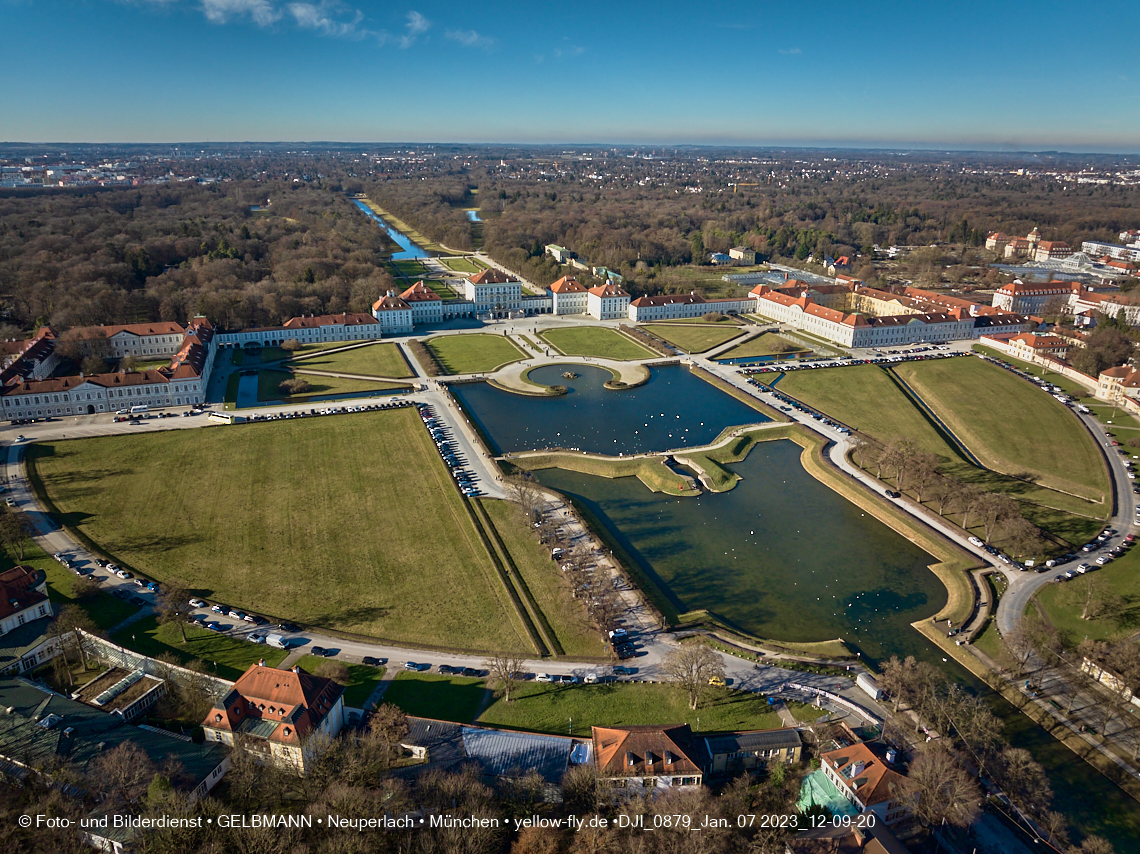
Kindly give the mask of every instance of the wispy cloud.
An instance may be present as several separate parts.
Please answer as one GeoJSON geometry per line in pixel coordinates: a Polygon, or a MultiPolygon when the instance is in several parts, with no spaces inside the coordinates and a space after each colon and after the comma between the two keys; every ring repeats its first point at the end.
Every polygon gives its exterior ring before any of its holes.
{"type": "Polygon", "coordinates": [[[362,38],[374,34],[365,29],[360,29],[360,25],[364,18],[364,13],[359,10],[352,10],[348,18],[336,17],[350,11],[340,2],[323,2],[319,4],[295,2],[288,4],[287,9],[299,28],[315,30],[323,35],[346,38],[362,38]]]}
{"type": "Polygon", "coordinates": [[[445,34],[446,38],[468,47],[490,48],[494,43],[494,39],[480,34],[474,30],[448,30],[445,34]]]}
{"type": "Polygon", "coordinates": [[[408,13],[405,34],[399,38],[399,46],[406,49],[414,44],[418,36],[426,32],[431,26],[431,22],[419,12],[413,10],[408,13]]]}
{"type": "Polygon", "coordinates": [[[778,52],[783,55],[798,55],[802,53],[801,48],[797,47],[793,47],[791,48],[781,49],[780,48],[778,52]]]}
{"type": "Polygon", "coordinates": [[[269,26],[281,18],[282,12],[269,0],[201,0],[201,8],[207,19],[212,22],[222,24],[234,18],[248,18],[260,26],[269,26]]]}
{"type": "Polygon", "coordinates": [[[571,47],[554,49],[553,54],[556,58],[568,58],[580,56],[585,52],[585,48],[582,46],[576,45],[571,47]]]}

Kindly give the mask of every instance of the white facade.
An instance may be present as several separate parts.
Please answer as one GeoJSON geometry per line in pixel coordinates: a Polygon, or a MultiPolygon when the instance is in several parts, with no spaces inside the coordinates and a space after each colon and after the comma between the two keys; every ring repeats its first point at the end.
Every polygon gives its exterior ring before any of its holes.
{"type": "Polygon", "coordinates": [[[589,289],[587,303],[587,313],[597,320],[627,319],[630,300],[630,294],[613,284],[608,284],[589,289]]]}
{"type": "Polygon", "coordinates": [[[1124,246],[1096,241],[1083,241],[1081,248],[1082,252],[1092,257],[1101,257],[1106,255],[1112,258],[1131,261],[1140,261],[1140,247],[1124,246]]]}
{"type": "Polygon", "coordinates": [[[517,311],[521,308],[522,293],[520,281],[481,283],[466,279],[464,297],[472,303],[475,314],[489,314],[500,316],[508,312],[517,311]]]}
{"type": "Polygon", "coordinates": [[[2,399],[4,420],[113,412],[144,404],[154,408],[191,405],[204,402],[204,390],[208,384],[210,360],[207,360],[207,369],[201,377],[182,379],[168,379],[153,370],[137,374],[106,374],[83,378],[69,378],[23,384],[6,391],[2,399]]]}
{"type": "Polygon", "coordinates": [[[730,313],[752,312],[754,305],[752,299],[706,301],[699,297],[679,295],[672,296],[642,297],[632,301],[627,308],[627,318],[633,322],[649,322],[661,320],[695,318],[711,312],[730,313]]]}

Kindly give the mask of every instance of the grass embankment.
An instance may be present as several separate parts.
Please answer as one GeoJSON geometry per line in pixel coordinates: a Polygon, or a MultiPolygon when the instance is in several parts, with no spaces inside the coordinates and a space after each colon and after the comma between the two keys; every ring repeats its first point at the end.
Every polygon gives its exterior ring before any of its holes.
{"type": "Polygon", "coordinates": [[[1004,648],[995,617],[1000,599],[1008,587],[1008,582],[1003,574],[999,572],[986,575],[985,580],[987,597],[990,603],[990,616],[983,631],[971,643],[996,661],[1000,661],[1003,656],[1004,648]]]}
{"type": "Polygon", "coordinates": [[[1024,476],[1045,487],[1079,496],[1089,501],[1107,503],[1111,488],[1108,471],[1099,448],[1091,441],[1087,430],[1068,408],[1054,398],[1008,372],[977,358],[902,363],[894,369],[987,468],[1006,474],[1024,476]]]}
{"type": "MultiPolygon", "coordinates": [[[[385,668],[359,664],[345,664],[348,672],[348,678],[345,684],[344,705],[353,708],[362,708],[384,676],[385,668]]],[[[309,673],[316,673],[321,664],[330,660],[325,658],[309,655],[304,655],[294,663],[309,673]]]]}
{"type": "Polygon", "coordinates": [[[565,656],[571,658],[588,658],[602,656],[605,652],[600,634],[589,618],[582,601],[572,597],[557,563],[551,560],[549,551],[534,535],[518,506],[506,501],[480,500],[480,504],[496,530],[519,576],[531,594],[565,656]]]}
{"type": "MultiPolygon", "coordinates": [[[[732,438],[723,446],[693,453],[679,453],[675,455],[677,460],[683,463],[691,461],[704,473],[703,483],[711,492],[723,492],[731,490],[740,480],[740,476],[724,466],[728,464],[743,461],[757,442],[789,437],[789,433],[793,428],[791,424],[783,427],[766,428],[748,431],[732,438]]],[[[719,436],[714,444],[721,441],[719,436]]]]}
{"type": "Polygon", "coordinates": [[[415,376],[408,366],[397,345],[393,343],[377,343],[340,351],[293,359],[288,366],[296,372],[302,373],[311,370],[315,370],[399,379],[408,378],[415,376]]]}
{"type": "Polygon", "coordinates": [[[774,333],[765,332],[719,355],[719,359],[749,358],[782,355],[788,356],[812,352],[774,333]]]}
{"type": "Polygon", "coordinates": [[[670,326],[651,324],[638,327],[662,339],[688,353],[701,353],[739,337],[744,333],[740,327],[718,327],[712,324],[685,326],[670,326]]]}
{"type": "Polygon", "coordinates": [[[447,470],[413,409],[247,425],[227,430],[174,431],[37,444],[27,451],[36,486],[60,521],[117,562],[159,580],[179,579],[196,594],[277,618],[416,645],[533,652],[532,646],[447,470]]]}
{"type": "MultiPolygon", "coordinates": [[[[844,368],[788,373],[780,383],[779,389],[885,444],[898,439],[907,440],[920,450],[936,455],[941,459],[940,470],[943,474],[988,490],[1005,493],[1018,500],[1026,517],[1044,530],[1074,545],[1082,543],[1097,532],[1108,514],[1107,506],[973,465],[892,378],[887,371],[877,366],[853,366],[844,368]]],[[[1027,395],[1047,396],[1025,383],[1025,388],[1015,401],[997,408],[988,418],[1000,421],[1006,408],[1012,408],[1027,395]]],[[[1049,423],[1064,426],[1064,419],[1073,419],[1061,406],[1062,412],[1047,413],[1049,423]]],[[[1017,442],[1017,435],[1007,434],[1007,442],[1017,442]]],[[[954,364],[968,360],[955,358],[943,364],[954,364]]],[[[1048,460],[1038,458],[1038,466],[1047,467],[1048,460]]],[[[1001,369],[988,365],[993,372],[1005,373],[1001,369]]],[[[1092,443],[1086,432],[1083,441],[1092,443]]],[[[987,429],[1000,432],[999,426],[987,429]]]]}
{"type": "Polygon", "coordinates": [[[1096,640],[1117,640],[1133,635],[1140,627],[1140,550],[1133,549],[1104,567],[1071,580],[1047,585],[1038,592],[1036,599],[1050,622],[1067,635],[1070,641],[1077,643],[1085,637],[1096,640]],[[1107,607],[1094,607],[1093,613],[1103,612],[1094,619],[1082,619],[1086,604],[1091,598],[1095,604],[1102,598],[1102,593],[1110,593],[1118,600],[1107,607]]]}
{"type": "Polygon", "coordinates": [[[230,680],[235,680],[251,666],[263,658],[268,666],[274,667],[287,657],[288,651],[246,641],[242,636],[232,637],[194,626],[186,626],[187,642],[183,644],[179,628],[172,624],[158,625],[156,617],[150,616],[130,625],[110,636],[114,642],[148,656],[155,657],[171,652],[183,665],[196,659],[205,663],[208,673],[230,680]]]}
{"type": "Polygon", "coordinates": [[[426,346],[447,374],[489,373],[518,360],[525,358],[526,354],[507,337],[483,333],[439,336],[426,341],[426,346]]]}
{"type": "Polygon", "coordinates": [[[558,468],[608,478],[635,476],[652,491],[676,496],[699,495],[694,478],[674,472],[661,456],[629,458],[618,458],[589,455],[573,452],[550,452],[537,454],[513,455],[509,461],[516,467],[528,471],[550,468],[558,468]]]}
{"type": "Polygon", "coordinates": [[[636,343],[631,339],[609,328],[590,326],[583,326],[547,330],[537,335],[554,349],[567,356],[587,356],[618,361],[638,360],[654,358],[656,354],[636,343]]]}
{"type": "Polygon", "coordinates": [[[298,373],[274,369],[266,369],[258,372],[258,398],[260,402],[304,403],[317,396],[344,395],[408,388],[407,383],[362,380],[298,373]],[[284,381],[291,379],[304,379],[309,385],[309,390],[300,394],[288,394],[280,390],[279,386],[284,381]]]}

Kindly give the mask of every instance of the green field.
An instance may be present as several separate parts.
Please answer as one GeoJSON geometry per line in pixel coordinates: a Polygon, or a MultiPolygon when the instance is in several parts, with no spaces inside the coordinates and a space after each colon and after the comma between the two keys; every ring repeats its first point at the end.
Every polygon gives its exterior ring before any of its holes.
{"type": "Polygon", "coordinates": [[[35,478],[62,523],[100,546],[110,558],[159,580],[178,578],[198,595],[277,618],[416,645],[532,651],[531,644],[446,468],[413,409],[248,425],[235,429],[179,431],[36,444],[27,449],[35,478]]]}
{"type": "MultiPolygon", "coordinates": [[[[892,380],[890,373],[878,366],[855,366],[841,368],[787,373],[777,388],[885,443],[904,438],[920,449],[942,458],[942,473],[993,491],[1003,492],[1021,501],[1024,513],[1034,524],[1075,546],[1085,542],[1099,530],[1110,509],[1107,503],[1093,502],[1031,482],[974,466],[944,437],[917,404],[892,380]]],[[[1055,404],[1053,399],[1023,382],[1024,388],[1006,389],[1015,397],[993,412],[978,415],[990,427],[980,435],[1001,440],[1001,419],[1006,411],[1019,405],[1034,406],[1034,395],[1055,404]]],[[[983,385],[992,377],[974,375],[971,360],[961,358],[936,362],[903,363],[950,368],[963,362],[962,378],[983,385]]],[[[1065,436],[1075,418],[1057,403],[1059,413],[1046,410],[1042,416],[1065,436]]],[[[935,391],[954,384],[954,373],[935,375],[932,380],[935,391]]],[[[945,399],[933,394],[933,401],[926,401],[949,424],[950,417],[942,414],[945,399]]],[[[1000,380],[1010,376],[1001,369],[975,359],[978,366],[988,368],[1000,380]]],[[[1092,445],[1087,433],[1074,435],[1078,456],[1083,453],[1080,444],[1092,445]]],[[[1048,460],[1038,456],[1039,473],[1048,470],[1048,460]]],[[[1017,443],[1017,434],[1009,433],[1006,445],[1017,443]]],[[[977,448],[967,444],[982,459],[977,448]]]]}
{"type": "Polygon", "coordinates": [[[296,374],[292,372],[272,369],[258,371],[258,401],[265,402],[299,403],[308,401],[312,396],[339,395],[372,392],[402,388],[408,388],[407,384],[323,376],[311,374],[296,374]],[[310,384],[310,390],[300,395],[289,395],[282,392],[278,388],[281,382],[295,377],[302,378],[310,384]]]}
{"type": "Polygon", "coordinates": [[[662,339],[689,353],[700,353],[725,343],[744,334],[740,327],[720,327],[710,324],[703,326],[667,326],[650,324],[640,328],[662,339]]]}
{"type": "Polygon", "coordinates": [[[572,658],[601,656],[605,654],[599,631],[590,622],[582,601],[571,597],[568,589],[562,584],[561,573],[546,548],[533,533],[517,505],[504,501],[480,499],[481,503],[499,534],[522,579],[528,587],[552,629],[566,656],[572,658]]]}
{"type": "Polygon", "coordinates": [[[398,706],[408,715],[467,723],[472,722],[484,704],[487,692],[482,679],[405,671],[401,671],[385,692],[383,701],[398,706]]]}
{"type": "Polygon", "coordinates": [[[638,360],[652,358],[657,355],[617,332],[607,328],[592,326],[582,326],[549,330],[539,334],[539,337],[564,354],[571,356],[587,356],[615,360],[638,360]]]}
{"type": "MultiPolygon", "coordinates": [[[[294,358],[289,365],[294,371],[302,372],[315,370],[401,379],[414,376],[395,343],[379,343],[298,359],[294,358]]],[[[312,383],[313,377],[305,377],[312,383]]]]}
{"type": "MultiPolygon", "coordinates": [[[[708,700],[695,712],[689,709],[687,695],[674,685],[642,683],[616,683],[572,686],[530,682],[517,688],[510,703],[495,698],[480,715],[480,710],[490,700],[482,679],[401,672],[384,694],[384,701],[397,705],[409,715],[538,732],[589,737],[591,726],[624,726],[689,723],[696,731],[711,732],[781,728],[780,716],[758,694],[711,688],[708,700]]],[[[788,707],[801,722],[815,721],[825,713],[811,706],[792,703],[788,707]]]]}
{"type": "Polygon", "coordinates": [[[988,469],[1018,476],[1027,475],[1039,485],[1098,501],[1109,500],[1111,486],[1103,456],[1078,418],[1064,405],[1031,384],[977,357],[902,363],[894,369],[988,469]]]}
{"type": "Polygon", "coordinates": [[[315,343],[304,344],[299,351],[288,351],[276,346],[267,346],[262,348],[260,352],[260,361],[264,363],[292,359],[297,357],[314,354],[325,350],[336,349],[351,346],[354,342],[337,342],[315,343]]]}
{"type": "MultiPolygon", "coordinates": [[[[782,724],[778,714],[759,695],[725,689],[710,688],[709,699],[696,711],[689,710],[687,694],[674,685],[618,683],[570,686],[531,683],[523,686],[509,704],[498,699],[479,716],[478,723],[488,725],[563,735],[572,733],[579,736],[590,736],[590,726],[624,726],[689,723],[693,729],[705,732],[780,728],[782,724]]],[[[795,705],[791,710],[803,720],[814,720],[823,714],[812,707],[795,705]]]]}
{"type": "Polygon", "coordinates": [[[483,333],[441,336],[430,339],[425,343],[448,374],[459,374],[491,372],[507,364],[524,358],[525,354],[507,337],[483,333]]]}
{"type": "MultiPolygon", "coordinates": [[[[362,708],[384,676],[385,668],[379,668],[361,664],[349,664],[343,662],[348,670],[348,680],[345,686],[344,701],[345,707],[362,708]]],[[[330,660],[323,657],[304,655],[294,663],[309,673],[316,673],[321,664],[330,660]]]]}
{"type": "Polygon", "coordinates": [[[725,359],[736,358],[748,358],[795,353],[805,353],[810,352],[802,347],[774,333],[767,332],[755,337],[724,353],[720,354],[719,358],[725,359]]]}
{"type": "Polygon", "coordinates": [[[1048,585],[1040,590],[1036,598],[1051,623],[1066,633],[1070,642],[1076,644],[1086,637],[1096,640],[1120,639],[1134,634],[1140,627],[1140,551],[1132,549],[1123,556],[1094,572],[1063,582],[1048,585]],[[1083,599],[1090,584],[1109,590],[1119,598],[1118,606],[1104,616],[1088,620],[1082,619],[1083,599]]]}
{"type": "Polygon", "coordinates": [[[454,272],[465,274],[474,274],[480,272],[484,267],[466,258],[448,258],[446,259],[440,259],[443,264],[454,272]]]}
{"type": "Polygon", "coordinates": [[[234,681],[251,666],[263,658],[268,666],[274,667],[288,656],[287,651],[249,642],[240,636],[232,637],[194,626],[186,626],[187,643],[183,644],[179,628],[172,624],[158,625],[155,617],[151,616],[130,625],[110,637],[114,642],[153,658],[171,652],[184,664],[197,659],[206,664],[206,672],[234,681]]]}

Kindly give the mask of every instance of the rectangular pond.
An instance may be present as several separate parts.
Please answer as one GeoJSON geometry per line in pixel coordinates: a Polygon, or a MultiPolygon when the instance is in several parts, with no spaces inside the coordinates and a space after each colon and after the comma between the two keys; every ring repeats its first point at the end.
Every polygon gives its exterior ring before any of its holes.
{"type": "Polygon", "coordinates": [[[731,467],[744,478],[728,493],[707,493],[698,498],[675,498],[653,493],[635,478],[608,479],[554,469],[536,472],[541,482],[573,498],[597,519],[661,591],[678,613],[705,608],[745,631],[758,636],[791,641],[818,641],[842,636],[873,657],[905,653],[925,642],[908,624],[937,611],[946,601],[946,589],[928,567],[936,559],[808,474],[800,463],[801,447],[787,439],[758,444],[744,461],[731,467]]]}
{"type": "Polygon", "coordinates": [[[568,394],[549,397],[513,394],[484,383],[456,385],[450,389],[490,441],[496,453],[553,448],[563,448],[615,455],[707,445],[727,427],[771,421],[767,416],[700,379],[683,366],[652,367],[650,380],[642,386],[621,390],[607,390],[603,386],[612,376],[607,370],[578,362],[534,368],[529,378],[543,385],[566,385],[568,394]],[[575,379],[562,378],[567,370],[581,375],[575,379]]]}

